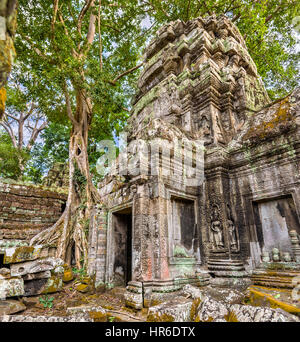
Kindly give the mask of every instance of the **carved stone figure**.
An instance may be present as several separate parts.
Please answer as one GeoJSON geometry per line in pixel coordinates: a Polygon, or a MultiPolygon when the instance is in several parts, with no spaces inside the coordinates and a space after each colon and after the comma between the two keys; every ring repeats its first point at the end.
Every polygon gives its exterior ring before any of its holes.
{"type": "Polygon", "coordinates": [[[262,261],[265,262],[270,262],[270,257],[269,252],[266,252],[266,251],[262,253],[262,261]]]}
{"type": "Polygon", "coordinates": [[[199,127],[201,129],[203,136],[207,136],[211,134],[211,132],[210,123],[208,119],[205,115],[203,116],[202,116],[199,127]]]}
{"type": "Polygon", "coordinates": [[[238,242],[236,229],[232,215],[230,206],[227,203],[227,222],[229,234],[230,241],[230,245],[231,249],[236,250],[238,249],[238,242]]]}
{"type": "Polygon", "coordinates": [[[213,244],[214,249],[222,249],[224,248],[223,235],[223,227],[220,218],[220,212],[219,207],[216,203],[212,206],[211,225],[211,233],[212,233],[211,237],[211,241],[213,244]]]}
{"type": "Polygon", "coordinates": [[[277,248],[273,248],[272,251],[272,259],[275,263],[276,262],[280,261],[280,254],[278,249],[277,248]]]}

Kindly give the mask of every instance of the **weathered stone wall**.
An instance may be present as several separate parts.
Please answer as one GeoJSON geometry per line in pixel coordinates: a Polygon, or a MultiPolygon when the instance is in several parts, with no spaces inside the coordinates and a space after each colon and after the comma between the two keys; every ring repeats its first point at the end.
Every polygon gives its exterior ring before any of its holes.
{"type": "Polygon", "coordinates": [[[31,185],[0,183],[0,240],[7,239],[30,240],[32,237],[53,224],[58,220],[63,211],[66,200],[66,194],[62,192],[60,193],[45,187],[39,187],[31,185]]]}
{"type": "Polygon", "coordinates": [[[288,252],[282,245],[283,235],[287,240],[293,231],[299,234],[300,229],[299,166],[300,159],[299,112],[299,89],[296,89],[291,95],[264,108],[250,117],[234,140],[227,147],[207,151],[205,166],[206,183],[205,188],[206,196],[200,203],[200,216],[204,218],[201,227],[202,244],[204,249],[204,257],[210,270],[216,275],[224,276],[224,270],[228,267],[228,276],[238,270],[232,263],[234,259],[237,263],[241,258],[248,272],[262,265],[264,252],[266,260],[287,263],[291,261],[296,262],[296,256],[291,247],[288,255],[283,252],[288,252]],[[214,221],[218,221],[223,245],[218,247],[215,240],[216,235],[212,231],[214,221]],[[272,204],[273,212],[261,213],[261,206],[268,207],[272,204]],[[273,247],[278,250],[278,260],[273,259],[273,247]],[[269,237],[270,232],[265,232],[271,226],[276,236],[269,237]],[[216,218],[212,218],[214,208],[218,208],[216,218]],[[230,260],[231,266],[225,266],[225,260],[230,260]],[[267,245],[272,245],[272,252],[267,245]],[[223,267],[222,272],[217,271],[223,267]]]}

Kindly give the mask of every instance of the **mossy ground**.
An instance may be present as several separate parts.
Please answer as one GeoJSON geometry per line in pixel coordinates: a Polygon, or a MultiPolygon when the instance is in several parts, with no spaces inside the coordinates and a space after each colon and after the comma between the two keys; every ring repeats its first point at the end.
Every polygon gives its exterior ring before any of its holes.
{"type": "Polygon", "coordinates": [[[279,308],[285,311],[295,315],[300,316],[300,300],[297,302],[293,301],[292,295],[292,291],[288,289],[269,288],[261,286],[250,286],[249,290],[249,294],[247,298],[247,303],[256,306],[262,306],[269,307],[274,309],[279,308]]]}
{"type": "Polygon", "coordinates": [[[46,316],[68,316],[67,307],[86,306],[98,307],[100,306],[106,310],[106,314],[99,312],[90,312],[89,315],[95,322],[99,322],[138,321],[146,321],[148,310],[139,311],[131,309],[125,307],[125,300],[120,296],[115,294],[115,291],[110,290],[102,293],[81,293],[76,290],[80,280],[75,278],[73,281],[64,284],[62,291],[54,293],[51,293],[51,297],[54,297],[52,308],[44,308],[39,302],[39,298],[44,295],[41,295],[25,298],[24,303],[28,309],[18,314],[32,316],[37,316],[41,315],[46,316]]]}

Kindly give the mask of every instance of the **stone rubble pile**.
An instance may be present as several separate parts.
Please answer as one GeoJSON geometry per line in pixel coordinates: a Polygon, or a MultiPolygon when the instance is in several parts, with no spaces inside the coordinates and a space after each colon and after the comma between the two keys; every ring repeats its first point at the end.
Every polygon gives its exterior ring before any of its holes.
{"type": "MultiPolygon", "coordinates": [[[[62,259],[56,258],[52,255],[52,250],[43,245],[31,246],[24,242],[16,241],[6,241],[0,241],[0,300],[4,301],[8,298],[22,296],[32,296],[53,293],[61,290],[63,285],[63,281],[66,281],[66,274],[69,281],[70,280],[69,273],[72,272],[62,259]]],[[[0,305],[4,305],[2,301],[0,305]]]]}
{"type": "Polygon", "coordinates": [[[201,290],[190,285],[186,285],[183,289],[183,293],[186,297],[179,297],[175,300],[151,307],[148,314],[147,321],[152,322],[168,321],[172,322],[300,322],[299,318],[281,309],[274,309],[266,307],[255,306],[239,304],[233,304],[236,300],[241,298],[236,290],[222,289],[215,289],[215,294],[209,295],[206,290],[201,290]],[[214,299],[223,293],[224,297],[222,301],[214,299]]]}

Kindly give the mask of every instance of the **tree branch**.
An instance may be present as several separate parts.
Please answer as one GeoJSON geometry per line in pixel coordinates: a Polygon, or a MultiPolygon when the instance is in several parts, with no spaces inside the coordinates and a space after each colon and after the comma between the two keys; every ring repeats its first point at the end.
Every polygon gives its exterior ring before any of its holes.
{"type": "Polygon", "coordinates": [[[19,29],[19,31],[18,32],[25,41],[29,43],[29,44],[32,48],[38,55],[39,56],[43,58],[43,59],[47,59],[47,56],[42,53],[34,44],[30,39],[29,37],[22,35],[22,34],[19,29]]]}
{"type": "Polygon", "coordinates": [[[165,16],[169,19],[170,19],[170,17],[167,12],[166,12],[162,6],[161,4],[161,6],[157,8],[151,1],[152,0],[150,0],[145,2],[149,5],[150,5],[155,12],[159,12],[157,11],[161,10],[165,16]]]}
{"type": "MultiPolygon", "coordinates": [[[[89,25],[87,37],[87,42],[90,46],[91,45],[94,39],[95,35],[95,27],[96,17],[94,13],[93,14],[93,10],[90,15],[89,25]]],[[[95,0],[91,0],[90,2],[90,6],[88,7],[94,8],[94,6],[95,0]]]]}
{"type": "Polygon", "coordinates": [[[207,3],[206,5],[206,1],[204,0],[203,3],[204,6],[208,14],[211,15],[212,13],[209,9],[207,3]]]}
{"type": "Polygon", "coordinates": [[[6,113],[6,116],[9,117],[14,120],[18,122],[19,122],[19,118],[16,117],[10,114],[6,113]]]}
{"type": "Polygon", "coordinates": [[[78,31],[80,34],[81,36],[81,32],[82,22],[85,15],[89,9],[91,5],[94,1],[95,0],[86,0],[85,3],[85,4],[82,9],[78,17],[77,26],[78,31]]]}
{"type": "MultiPolygon", "coordinates": [[[[45,121],[38,129],[36,124],[35,127],[32,132],[31,136],[26,147],[29,151],[31,150],[33,145],[36,141],[41,131],[45,129],[48,123],[45,121]]],[[[38,120],[36,120],[36,122],[37,124],[38,120]]]]}
{"type": "Polygon", "coordinates": [[[54,9],[53,18],[51,24],[52,32],[54,38],[54,29],[56,21],[56,20],[58,9],[59,0],[54,0],[54,9]]]}
{"type": "Polygon", "coordinates": [[[267,17],[265,21],[265,25],[266,24],[274,17],[274,15],[282,9],[281,5],[277,7],[274,12],[267,17]]]}
{"type": "Polygon", "coordinates": [[[123,77],[138,69],[142,66],[143,66],[144,63],[143,62],[141,63],[136,66],[132,68],[127,70],[121,74],[116,77],[113,81],[107,81],[111,84],[115,86],[118,80],[123,77]]]}
{"type": "Polygon", "coordinates": [[[189,19],[189,14],[190,10],[191,0],[189,0],[188,3],[187,9],[186,20],[187,22],[189,19]]]}
{"type": "Polygon", "coordinates": [[[231,10],[234,10],[232,9],[231,8],[233,4],[236,0],[232,0],[229,5],[228,5],[224,11],[224,15],[225,14],[231,10]]]}
{"type": "Polygon", "coordinates": [[[99,47],[100,63],[100,69],[102,72],[103,68],[103,64],[102,47],[102,43],[101,26],[101,0],[99,0],[98,18],[98,26],[99,42],[99,47]]]}
{"type": "Polygon", "coordinates": [[[65,98],[66,104],[67,114],[73,125],[76,126],[78,124],[73,115],[71,104],[71,102],[67,87],[66,83],[65,81],[63,87],[65,98]]]}
{"type": "Polygon", "coordinates": [[[0,122],[0,125],[6,130],[10,137],[14,147],[17,149],[18,147],[18,145],[12,129],[12,128],[8,122],[3,120],[4,121],[0,122]]]}
{"type": "Polygon", "coordinates": [[[34,109],[37,108],[33,102],[31,103],[31,107],[28,112],[23,119],[24,121],[28,119],[32,114],[34,109]]]}

